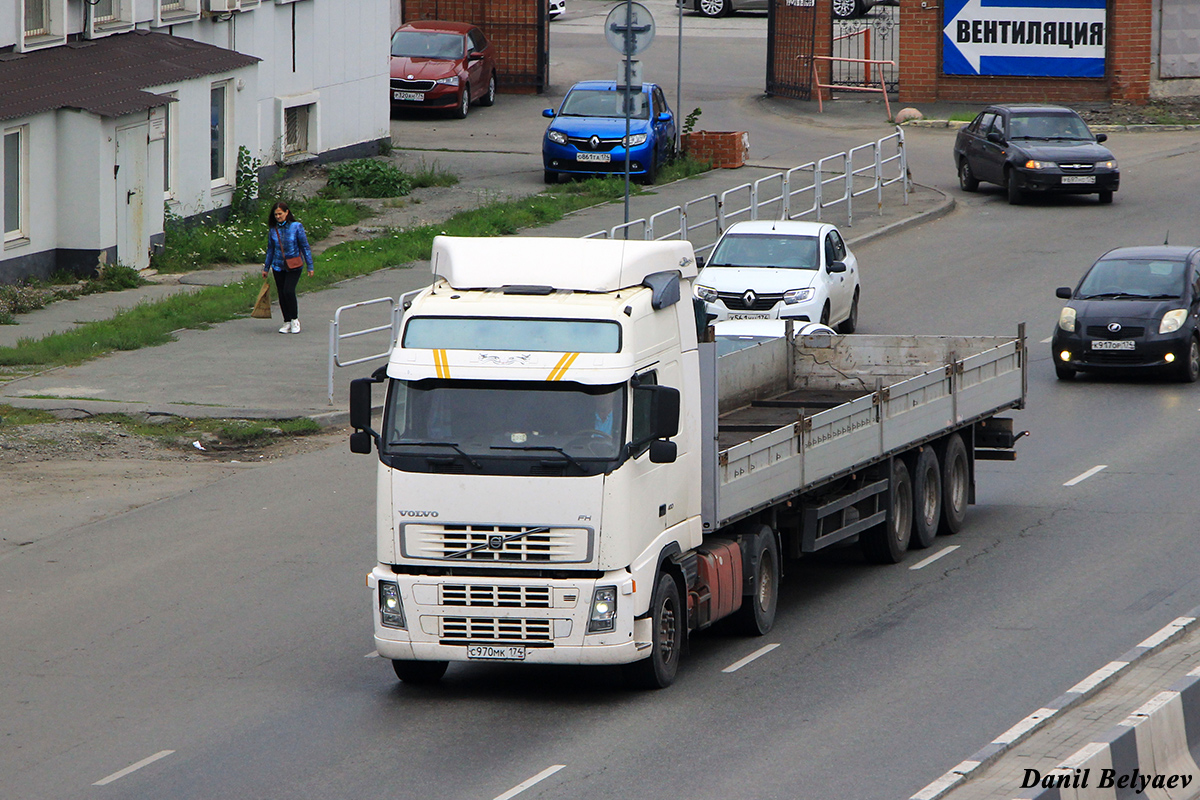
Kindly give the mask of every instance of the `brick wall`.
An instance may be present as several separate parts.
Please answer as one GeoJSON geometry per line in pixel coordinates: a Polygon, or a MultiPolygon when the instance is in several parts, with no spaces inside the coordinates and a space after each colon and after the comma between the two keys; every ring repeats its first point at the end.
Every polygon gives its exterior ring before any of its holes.
{"type": "Polygon", "coordinates": [[[548,35],[548,22],[544,9],[546,0],[404,0],[400,14],[404,22],[425,19],[464,22],[478,25],[493,43],[498,52],[498,91],[502,93],[531,93],[543,91],[548,83],[548,59],[539,59],[542,44],[548,35]],[[543,7],[539,16],[539,3],[543,7]]]}
{"type": "Polygon", "coordinates": [[[950,76],[941,74],[943,12],[941,0],[900,0],[900,102],[905,103],[930,102],[941,100],[983,103],[996,102],[1037,101],[1062,103],[1115,100],[1143,103],[1149,98],[1151,50],[1152,0],[1109,0],[1106,76],[1102,79],[985,77],[950,76]]]}

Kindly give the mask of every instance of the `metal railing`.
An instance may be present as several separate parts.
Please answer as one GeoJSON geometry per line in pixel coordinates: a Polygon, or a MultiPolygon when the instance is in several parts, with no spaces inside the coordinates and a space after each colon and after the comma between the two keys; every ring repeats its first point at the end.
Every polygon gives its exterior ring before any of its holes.
{"type": "MultiPolygon", "coordinates": [[[[907,205],[910,190],[903,129],[897,127],[895,133],[864,145],[780,172],[663,210],[647,218],[636,219],[581,237],[606,239],[629,238],[656,241],[675,239],[690,240],[696,253],[708,253],[728,226],[742,220],[773,219],[797,220],[811,217],[820,222],[823,210],[844,205],[848,226],[852,227],[854,198],[874,193],[877,213],[882,213],[884,187],[900,182],[903,186],[903,205],[907,205]]],[[[394,298],[380,298],[339,307],[329,327],[328,395],[332,406],[334,369],[387,357],[399,334],[403,313],[419,289],[394,298]],[[389,303],[389,323],[342,333],[341,315],[345,311],[389,303]],[[386,331],[389,335],[386,351],[347,360],[340,359],[341,342],[386,331]]]]}

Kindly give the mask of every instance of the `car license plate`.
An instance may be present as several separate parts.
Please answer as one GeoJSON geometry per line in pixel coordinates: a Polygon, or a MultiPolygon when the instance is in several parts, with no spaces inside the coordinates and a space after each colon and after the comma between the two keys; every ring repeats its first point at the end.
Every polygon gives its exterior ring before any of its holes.
{"type": "Polygon", "coordinates": [[[1092,340],[1091,345],[1092,350],[1135,350],[1135,340],[1092,340]]]}
{"type": "Polygon", "coordinates": [[[1061,179],[1061,183],[1065,185],[1070,184],[1094,184],[1096,179],[1094,175],[1083,175],[1081,176],[1063,176],[1061,179]]]}
{"type": "Polygon", "coordinates": [[[767,313],[732,313],[728,315],[728,319],[734,320],[770,319],[770,315],[767,313]]]}
{"type": "Polygon", "coordinates": [[[611,153],[590,153],[580,152],[576,154],[576,162],[611,162],[611,153]]]}
{"type": "Polygon", "coordinates": [[[424,93],[418,92],[395,90],[393,93],[393,99],[399,101],[409,101],[422,102],[424,99],[424,93]]]}
{"type": "Polygon", "coordinates": [[[467,648],[468,659],[495,660],[525,660],[526,646],[498,646],[474,645],[467,648]]]}

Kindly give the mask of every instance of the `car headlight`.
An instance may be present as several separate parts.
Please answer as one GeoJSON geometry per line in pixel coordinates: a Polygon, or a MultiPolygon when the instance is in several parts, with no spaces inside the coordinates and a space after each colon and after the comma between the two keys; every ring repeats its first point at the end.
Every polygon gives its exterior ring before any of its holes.
{"type": "Polygon", "coordinates": [[[602,586],[596,588],[593,595],[587,633],[614,631],[617,607],[617,590],[615,586],[602,586]]]}
{"type": "Polygon", "coordinates": [[[1171,333],[1180,329],[1186,321],[1188,314],[1188,309],[1175,309],[1165,313],[1159,327],[1159,334],[1165,334],[1171,333]]]}
{"type": "Polygon", "coordinates": [[[1099,162],[1095,165],[1100,168],[1105,168],[1115,170],[1119,167],[1116,160],[1108,160],[1110,161],[1099,162]]]}
{"type": "Polygon", "coordinates": [[[783,298],[784,302],[789,305],[809,301],[815,296],[815,288],[804,288],[791,290],[784,293],[783,298]]]}
{"type": "Polygon", "coordinates": [[[1068,306],[1063,308],[1060,314],[1058,325],[1060,329],[1066,332],[1074,332],[1076,328],[1077,311],[1073,308],[1068,306]]]}
{"type": "Polygon", "coordinates": [[[694,288],[694,293],[696,297],[708,303],[715,303],[718,299],[718,292],[714,289],[706,286],[696,285],[694,288]]]}
{"type": "Polygon", "coordinates": [[[549,130],[547,133],[547,138],[551,141],[557,144],[564,145],[567,143],[567,135],[557,130],[549,130]]]}
{"type": "Polygon", "coordinates": [[[393,582],[380,580],[378,584],[380,619],[383,626],[393,628],[405,629],[406,625],[402,607],[399,589],[397,584],[393,582]]]}
{"type": "Polygon", "coordinates": [[[444,85],[453,86],[459,86],[459,76],[451,76],[435,80],[435,83],[444,85]]]}
{"type": "Polygon", "coordinates": [[[633,134],[628,137],[623,137],[623,142],[624,146],[629,147],[639,146],[645,143],[647,139],[647,134],[633,134]]]}
{"type": "Polygon", "coordinates": [[[1036,170],[1051,169],[1056,168],[1057,164],[1055,162],[1041,161],[1030,159],[1025,162],[1024,167],[1027,169],[1036,170]]]}

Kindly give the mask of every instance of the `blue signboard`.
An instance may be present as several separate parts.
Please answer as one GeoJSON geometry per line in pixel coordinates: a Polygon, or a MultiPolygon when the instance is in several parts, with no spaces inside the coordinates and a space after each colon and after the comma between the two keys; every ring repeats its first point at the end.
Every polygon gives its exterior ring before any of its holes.
{"type": "Polygon", "coordinates": [[[1104,78],[1107,37],[1107,0],[944,0],[943,73],[947,75],[1104,78]]]}

